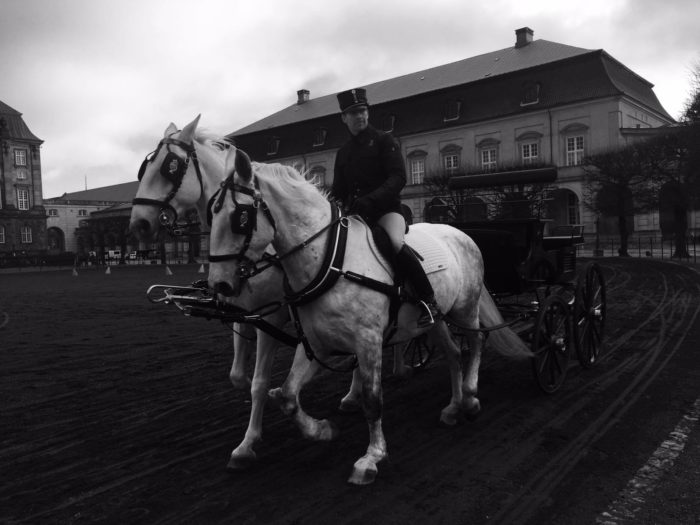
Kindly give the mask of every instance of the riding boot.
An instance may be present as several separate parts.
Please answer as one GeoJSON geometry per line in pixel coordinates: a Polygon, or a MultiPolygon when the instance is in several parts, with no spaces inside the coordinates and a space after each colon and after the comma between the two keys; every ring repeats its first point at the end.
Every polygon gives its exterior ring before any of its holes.
{"type": "Polygon", "coordinates": [[[422,313],[418,319],[418,326],[423,327],[428,326],[433,324],[436,318],[440,313],[435,297],[433,288],[423,268],[414,251],[408,246],[404,244],[397,254],[398,267],[408,281],[412,283],[413,287],[423,309],[422,313]]]}

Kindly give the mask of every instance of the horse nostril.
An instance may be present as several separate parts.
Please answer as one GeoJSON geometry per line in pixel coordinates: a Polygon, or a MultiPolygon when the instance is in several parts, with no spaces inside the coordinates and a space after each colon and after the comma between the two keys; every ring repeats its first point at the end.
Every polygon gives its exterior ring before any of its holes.
{"type": "Polygon", "coordinates": [[[213,289],[215,293],[220,294],[226,297],[234,296],[234,291],[232,286],[227,282],[218,282],[214,285],[213,289]]]}

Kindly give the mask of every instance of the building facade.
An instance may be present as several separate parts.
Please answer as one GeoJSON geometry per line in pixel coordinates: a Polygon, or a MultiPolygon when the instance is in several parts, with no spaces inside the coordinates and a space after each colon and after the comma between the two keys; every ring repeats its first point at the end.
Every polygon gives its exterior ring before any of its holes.
{"type": "Polygon", "coordinates": [[[45,252],[47,247],[46,218],[42,196],[41,159],[40,148],[43,141],[34,135],[23,120],[21,114],[0,100],[0,259],[4,260],[17,257],[35,259],[45,252]]]}
{"type": "MultiPolygon", "coordinates": [[[[584,206],[583,170],[581,164],[586,155],[613,149],[644,137],[654,129],[676,123],[653,94],[653,85],[601,50],[587,50],[544,40],[534,40],[531,28],[516,29],[516,40],[513,46],[468,59],[364,86],[370,103],[370,122],[377,128],[392,132],[400,140],[409,182],[402,194],[403,202],[411,208],[415,222],[428,219],[430,204],[440,203],[440,196],[423,184],[428,176],[438,174],[460,176],[516,170],[526,179],[529,167],[551,167],[557,172],[544,217],[552,228],[562,225],[581,225],[587,233],[594,233],[601,219],[584,206]]],[[[335,153],[349,137],[340,117],[335,94],[313,99],[306,89],[297,92],[297,103],[233,133],[228,136],[256,161],[285,163],[302,169],[326,186],[332,184],[335,153]]],[[[471,199],[480,201],[478,194],[471,199]]]]}

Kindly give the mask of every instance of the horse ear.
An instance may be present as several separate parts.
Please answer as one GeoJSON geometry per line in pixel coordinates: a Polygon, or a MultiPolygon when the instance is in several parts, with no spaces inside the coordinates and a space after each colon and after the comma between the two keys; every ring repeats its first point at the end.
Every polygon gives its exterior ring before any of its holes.
{"type": "Polygon", "coordinates": [[[164,137],[166,137],[170,136],[176,132],[177,132],[177,128],[175,124],[171,122],[169,126],[167,128],[164,133],[164,137]]]}
{"type": "Polygon", "coordinates": [[[179,137],[179,140],[188,143],[192,142],[193,137],[199,121],[201,114],[200,114],[191,122],[184,127],[179,137]]]}
{"type": "Polygon", "coordinates": [[[251,161],[248,155],[242,150],[238,149],[237,154],[235,160],[235,169],[244,180],[248,181],[251,179],[252,173],[251,161]]]}

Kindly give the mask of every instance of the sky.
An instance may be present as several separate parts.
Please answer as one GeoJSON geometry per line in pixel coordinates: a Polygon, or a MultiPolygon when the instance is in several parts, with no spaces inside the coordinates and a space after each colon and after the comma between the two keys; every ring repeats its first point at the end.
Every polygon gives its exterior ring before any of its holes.
{"type": "Polygon", "coordinates": [[[693,71],[700,67],[700,0],[588,0],[584,2],[501,0],[207,0],[0,0],[0,100],[21,113],[30,130],[44,142],[41,148],[43,196],[49,198],[72,192],[135,180],[141,161],[156,145],[171,121],[181,128],[201,113],[200,127],[217,134],[226,135],[297,102],[297,89],[309,89],[312,98],[514,46],[516,29],[527,26],[535,32],[533,37],[587,49],[601,49],[650,82],[663,107],[678,119],[693,89],[693,71]]]}

